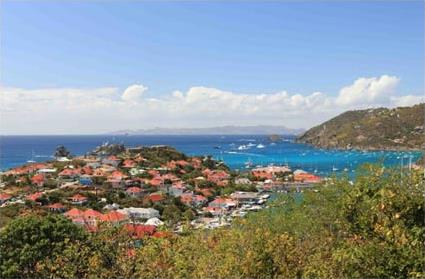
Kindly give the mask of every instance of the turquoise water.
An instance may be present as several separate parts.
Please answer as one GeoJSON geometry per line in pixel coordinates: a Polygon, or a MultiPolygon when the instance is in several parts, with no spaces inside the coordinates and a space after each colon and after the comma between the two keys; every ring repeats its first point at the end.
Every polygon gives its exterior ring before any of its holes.
{"type": "Polygon", "coordinates": [[[254,165],[287,164],[294,169],[300,168],[310,172],[315,172],[319,175],[328,175],[334,172],[340,173],[346,171],[351,174],[360,165],[367,162],[372,163],[381,162],[387,166],[395,166],[408,165],[409,160],[416,161],[420,156],[421,152],[375,151],[366,152],[358,151],[345,151],[318,149],[304,144],[293,143],[293,137],[286,137],[281,141],[273,143],[265,136],[252,136],[0,136],[0,169],[4,170],[23,164],[32,159],[36,161],[45,161],[49,159],[58,145],[65,145],[74,155],[81,155],[91,150],[106,141],[116,143],[123,143],[129,146],[162,144],[173,146],[178,150],[189,155],[211,155],[215,158],[222,160],[233,169],[245,169],[245,164],[248,160],[254,165]]]}

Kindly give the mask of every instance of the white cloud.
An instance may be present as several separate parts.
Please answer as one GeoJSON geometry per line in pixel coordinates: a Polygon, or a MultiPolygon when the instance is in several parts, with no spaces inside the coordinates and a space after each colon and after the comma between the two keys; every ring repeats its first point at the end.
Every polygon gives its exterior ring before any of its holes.
{"type": "Polygon", "coordinates": [[[337,105],[350,106],[355,105],[384,104],[388,104],[390,100],[392,95],[395,93],[395,89],[398,84],[400,80],[398,77],[392,76],[384,75],[378,78],[377,77],[367,78],[360,78],[356,80],[353,84],[345,87],[341,89],[339,95],[336,100],[337,105]]]}
{"type": "Polygon", "coordinates": [[[143,95],[148,89],[148,88],[140,84],[134,84],[136,85],[132,85],[127,88],[122,95],[122,99],[125,101],[133,102],[137,102],[141,100],[143,96],[143,95]]]}
{"type": "Polygon", "coordinates": [[[1,110],[1,118],[0,129],[1,133],[16,134],[36,134],[49,133],[53,134],[84,133],[90,134],[115,130],[160,127],[203,127],[221,125],[256,125],[260,124],[283,125],[295,128],[307,128],[326,120],[346,110],[382,105],[391,106],[410,105],[423,101],[422,96],[409,95],[399,96],[395,94],[395,89],[400,80],[396,77],[383,76],[371,78],[360,78],[352,84],[341,89],[338,95],[334,97],[321,92],[315,92],[309,95],[293,94],[283,91],[270,94],[248,94],[232,92],[208,87],[193,87],[185,91],[176,90],[165,96],[146,96],[147,87],[140,84],[132,85],[123,90],[108,87],[92,89],[58,88],[38,89],[2,88],[0,92],[1,110]]]}
{"type": "Polygon", "coordinates": [[[412,105],[420,103],[425,102],[425,100],[424,96],[409,95],[405,95],[407,96],[393,97],[391,99],[391,103],[395,106],[412,106],[412,105]]]}

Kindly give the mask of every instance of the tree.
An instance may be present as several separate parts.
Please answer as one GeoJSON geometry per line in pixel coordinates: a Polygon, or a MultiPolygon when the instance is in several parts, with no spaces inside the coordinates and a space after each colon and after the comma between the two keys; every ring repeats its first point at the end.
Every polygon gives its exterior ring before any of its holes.
{"type": "Polygon", "coordinates": [[[173,224],[178,222],[181,218],[181,214],[182,214],[180,210],[176,205],[172,204],[164,207],[164,209],[162,213],[162,217],[166,220],[173,224]]]}
{"type": "Polygon", "coordinates": [[[67,157],[67,159],[70,155],[70,152],[67,150],[65,146],[61,145],[57,147],[55,151],[54,156],[57,158],[63,157],[67,157]]]}
{"type": "Polygon", "coordinates": [[[87,234],[81,229],[60,215],[49,215],[42,217],[32,215],[16,219],[7,225],[0,233],[0,277],[5,278],[15,278],[40,277],[36,270],[47,260],[54,258],[61,254],[67,246],[69,242],[82,241],[87,238],[87,234]]]}

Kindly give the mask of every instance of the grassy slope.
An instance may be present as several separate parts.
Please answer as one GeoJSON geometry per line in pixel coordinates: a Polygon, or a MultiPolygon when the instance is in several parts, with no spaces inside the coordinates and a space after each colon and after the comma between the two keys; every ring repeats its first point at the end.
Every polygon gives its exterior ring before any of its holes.
{"type": "Polygon", "coordinates": [[[425,104],[421,104],[411,107],[401,107],[393,109],[382,108],[352,111],[346,112],[324,123],[309,130],[298,138],[299,142],[307,143],[326,148],[340,148],[344,149],[348,148],[369,149],[420,149],[425,147],[424,124],[425,104]]]}

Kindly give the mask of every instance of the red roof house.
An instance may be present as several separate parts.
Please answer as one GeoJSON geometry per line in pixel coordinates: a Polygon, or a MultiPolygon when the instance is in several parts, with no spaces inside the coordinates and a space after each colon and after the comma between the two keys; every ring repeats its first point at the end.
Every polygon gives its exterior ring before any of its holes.
{"type": "Polygon", "coordinates": [[[12,196],[6,193],[0,193],[0,204],[2,204],[7,201],[11,199],[12,197],[12,196]]]}
{"type": "Polygon", "coordinates": [[[44,175],[40,174],[38,174],[34,175],[31,179],[31,183],[35,185],[40,186],[40,187],[44,185],[45,179],[44,175]]]}
{"type": "Polygon", "coordinates": [[[77,194],[75,195],[70,198],[71,202],[72,203],[77,205],[81,205],[87,202],[88,200],[88,198],[80,194],[77,194]]]}

